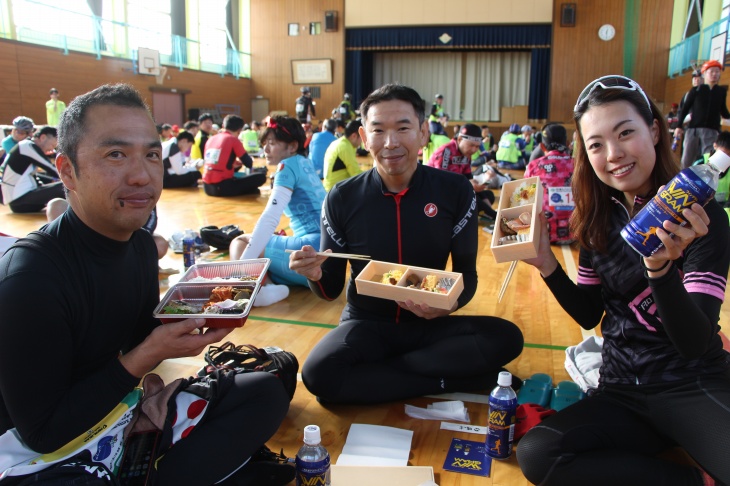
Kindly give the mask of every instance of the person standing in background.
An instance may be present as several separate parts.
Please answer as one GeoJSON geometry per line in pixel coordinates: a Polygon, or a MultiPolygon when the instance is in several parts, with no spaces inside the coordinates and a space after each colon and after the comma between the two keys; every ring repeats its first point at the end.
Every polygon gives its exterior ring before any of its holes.
{"type": "Polygon", "coordinates": [[[296,117],[301,124],[311,122],[312,117],[316,116],[315,105],[314,101],[312,99],[309,87],[300,87],[301,96],[295,100],[295,107],[296,117]]]}
{"type": "Polygon", "coordinates": [[[720,131],[721,123],[721,118],[730,118],[726,102],[727,94],[727,87],[718,85],[723,67],[719,61],[709,60],[702,65],[701,72],[705,83],[688,91],[679,114],[680,123],[690,113],[691,119],[685,132],[680,125],[674,131],[675,138],[684,136],[682,160],[682,168],[686,168],[705,153],[709,153],[720,131]]]}
{"type": "Polygon", "coordinates": [[[431,134],[446,135],[443,123],[444,123],[445,114],[442,106],[443,100],[443,95],[439,94],[436,94],[434,103],[432,105],[429,120],[429,129],[431,134]]]}
{"type": "Polygon", "coordinates": [[[51,98],[46,103],[47,125],[54,127],[58,125],[61,117],[66,108],[66,105],[63,101],[59,100],[59,91],[55,88],[51,88],[49,93],[51,98]]]}

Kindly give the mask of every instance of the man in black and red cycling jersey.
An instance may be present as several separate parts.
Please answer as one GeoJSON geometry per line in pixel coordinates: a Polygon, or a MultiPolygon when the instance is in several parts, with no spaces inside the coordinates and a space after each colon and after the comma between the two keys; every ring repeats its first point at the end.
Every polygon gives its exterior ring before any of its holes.
{"type": "MultiPolygon", "coordinates": [[[[375,168],[334,185],[323,204],[321,250],[369,255],[375,260],[443,270],[451,256],[453,271],[463,274],[464,289],[453,308],[444,310],[416,304],[411,301],[399,302],[362,295],[357,292],[355,279],[368,261],[352,260],[345,307],[338,327],[330,331],[313,349],[303,366],[302,375],[305,386],[323,402],[352,403],[378,403],[428,394],[491,388],[496,382],[497,372],[521,352],[524,341],[520,330],[512,323],[496,317],[450,315],[470,301],[477,288],[476,262],[478,243],[476,198],[470,182],[461,175],[418,164],[418,150],[428,142],[429,132],[424,102],[417,92],[405,86],[390,84],[376,90],[361,105],[362,127],[360,133],[366,147],[376,162],[375,168]]],[[[312,291],[324,300],[335,300],[344,288],[347,261],[316,255],[314,247],[305,246],[291,255],[290,268],[307,277],[312,291]]]]}

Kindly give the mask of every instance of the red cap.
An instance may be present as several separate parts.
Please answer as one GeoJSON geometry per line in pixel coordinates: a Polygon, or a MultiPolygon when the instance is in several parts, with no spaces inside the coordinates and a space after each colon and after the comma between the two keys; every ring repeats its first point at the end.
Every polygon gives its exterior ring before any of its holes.
{"type": "Polygon", "coordinates": [[[711,61],[707,61],[702,65],[701,69],[701,73],[703,74],[709,69],[713,67],[718,67],[721,71],[723,68],[723,66],[719,61],[715,60],[709,60],[711,61]]]}

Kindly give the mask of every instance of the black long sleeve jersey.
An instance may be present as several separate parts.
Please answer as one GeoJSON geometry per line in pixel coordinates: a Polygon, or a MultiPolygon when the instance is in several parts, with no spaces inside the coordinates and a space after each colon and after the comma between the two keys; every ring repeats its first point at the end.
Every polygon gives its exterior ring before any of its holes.
{"type": "Polygon", "coordinates": [[[678,119],[680,123],[684,120],[687,115],[691,113],[692,115],[688,128],[711,128],[719,131],[721,127],[721,116],[725,118],[730,118],[730,113],[726,105],[727,91],[727,87],[723,86],[717,85],[712,88],[704,84],[693,88],[687,92],[683,100],[678,119]]]}
{"type": "MultiPolygon", "coordinates": [[[[458,300],[459,307],[466,305],[474,295],[477,285],[476,257],[477,253],[478,226],[475,194],[471,185],[462,175],[418,165],[409,187],[397,194],[388,192],[375,168],[339,183],[329,192],[323,205],[321,227],[321,250],[369,255],[376,260],[444,270],[450,255],[452,260],[452,271],[463,273],[464,289],[458,300]]],[[[340,319],[365,318],[380,320],[413,320],[415,315],[402,309],[393,301],[358,294],[355,280],[368,261],[351,260],[351,275],[347,290],[347,304],[340,319]]],[[[322,279],[309,285],[316,295],[329,300],[337,298],[344,286],[347,260],[331,258],[322,263],[322,279]]]]}
{"type": "Polygon", "coordinates": [[[615,200],[606,254],[581,248],[576,286],[560,268],[544,280],[564,309],[584,328],[591,329],[600,323],[604,341],[602,353],[603,363],[600,371],[602,384],[637,385],[694,379],[699,374],[720,373],[730,369],[730,354],[723,350],[718,331],[719,312],[724,298],[728,268],[730,264],[730,233],[727,216],[720,206],[713,200],[704,207],[710,219],[709,233],[691,243],[665,276],[648,280],[640,263],[640,256],[620,236],[620,231],[630,218],[624,206],[615,200]]]}
{"type": "Polygon", "coordinates": [[[67,263],[54,261],[53,255],[26,248],[11,249],[0,260],[0,415],[0,434],[15,426],[26,444],[37,452],[49,452],[57,449],[99,422],[140,382],[120,364],[118,356],[139,344],[160,322],[152,316],[159,299],[159,285],[157,275],[157,253],[151,234],[144,230],[137,230],[127,243],[111,240],[90,229],[70,210],[40,230],[55,237],[67,263]]]}

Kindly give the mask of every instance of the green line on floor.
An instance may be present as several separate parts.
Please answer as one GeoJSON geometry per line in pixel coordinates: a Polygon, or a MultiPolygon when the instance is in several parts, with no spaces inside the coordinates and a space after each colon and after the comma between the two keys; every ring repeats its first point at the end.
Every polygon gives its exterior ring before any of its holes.
{"type": "MultiPolygon", "coordinates": [[[[302,321],[290,320],[275,318],[256,316],[249,315],[248,319],[269,322],[297,325],[312,327],[316,327],[332,329],[338,326],[336,325],[302,321]]],[[[524,347],[528,348],[547,349],[561,351],[565,351],[566,346],[542,344],[525,343],[524,347]]]]}
{"type": "Polygon", "coordinates": [[[249,315],[248,319],[259,320],[269,322],[281,323],[288,324],[299,325],[313,327],[318,327],[330,329],[337,327],[337,325],[310,322],[290,320],[283,319],[277,318],[270,318],[266,317],[254,316],[249,315]]]}

